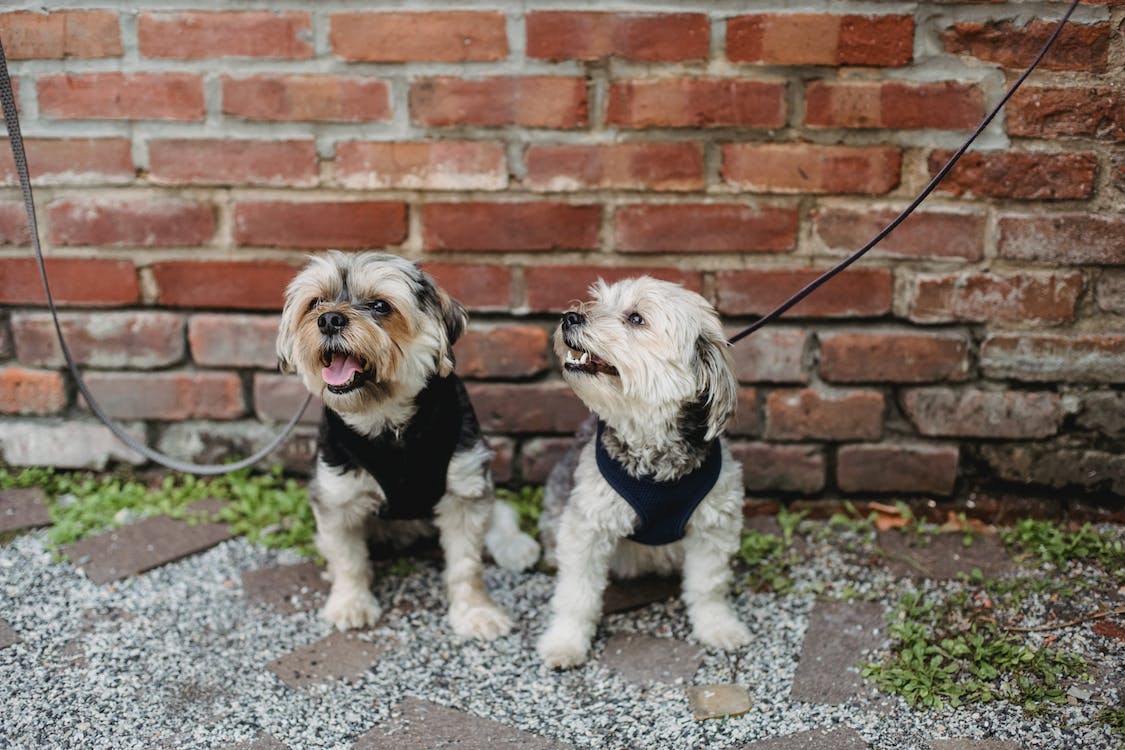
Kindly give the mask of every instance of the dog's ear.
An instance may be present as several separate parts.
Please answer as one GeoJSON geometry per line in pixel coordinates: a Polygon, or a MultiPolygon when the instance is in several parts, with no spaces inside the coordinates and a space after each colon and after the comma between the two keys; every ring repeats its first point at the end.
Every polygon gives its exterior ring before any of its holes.
{"type": "Polygon", "coordinates": [[[705,439],[709,441],[720,435],[734,413],[737,402],[737,383],[733,369],[733,365],[726,340],[719,331],[704,331],[696,341],[696,375],[701,405],[705,406],[706,422],[705,439]]]}
{"type": "Polygon", "coordinates": [[[280,373],[293,374],[296,370],[292,363],[293,355],[293,348],[295,341],[295,320],[294,301],[292,295],[287,295],[280,320],[276,344],[276,351],[280,373]]]}
{"type": "Polygon", "coordinates": [[[442,289],[435,287],[443,333],[442,352],[439,358],[438,367],[439,375],[444,377],[452,373],[455,367],[455,361],[453,346],[467,328],[468,322],[468,315],[466,309],[458,302],[452,298],[442,289]]]}

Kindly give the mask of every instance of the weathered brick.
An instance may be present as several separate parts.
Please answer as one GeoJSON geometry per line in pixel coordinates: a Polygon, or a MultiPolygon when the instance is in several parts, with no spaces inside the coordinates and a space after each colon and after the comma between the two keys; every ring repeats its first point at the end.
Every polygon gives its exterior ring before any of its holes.
{"type": "MultiPolygon", "coordinates": [[[[885,315],[891,310],[893,288],[891,271],[884,269],[861,269],[852,268],[841,273],[791,309],[787,314],[792,317],[873,317],[885,315]]],[[[720,271],[715,274],[717,310],[729,315],[761,315],[769,312],[820,275],[823,271],[812,269],[761,269],[756,270],[720,271]]]]}
{"type": "Polygon", "coordinates": [[[674,191],[702,190],[704,186],[704,164],[702,143],[612,143],[608,144],[534,144],[528,147],[526,155],[527,175],[523,183],[533,189],[552,191],[595,189],[674,191]]]}
{"type": "Polygon", "coordinates": [[[317,154],[314,140],[269,141],[192,139],[154,140],[149,143],[149,178],[153,183],[174,185],[213,184],[244,184],[278,186],[307,187],[316,185],[319,179],[317,154]]]}
{"type": "Polygon", "coordinates": [[[755,388],[742,386],[737,388],[736,395],[736,406],[734,414],[726,429],[726,434],[734,436],[749,436],[756,437],[761,435],[761,420],[759,415],[757,391],[755,388]]]}
{"type": "Polygon", "coordinates": [[[222,372],[183,372],[163,371],[147,373],[123,372],[90,372],[85,374],[85,381],[93,396],[109,416],[122,419],[145,419],[178,420],[194,418],[229,419],[245,414],[241,381],[237,374],[222,372]]]}
{"type": "Polygon", "coordinates": [[[109,11],[56,11],[46,13],[24,12],[0,13],[0,36],[3,40],[5,56],[9,60],[120,57],[122,53],[121,36],[117,13],[109,11]]]}
{"type": "MultiPolygon", "coordinates": [[[[126,368],[144,370],[169,366],[182,360],[185,353],[183,337],[184,317],[176,313],[142,310],[116,312],[63,313],[58,318],[71,355],[78,364],[98,368],[126,368]]],[[[40,367],[62,367],[65,363],[51,317],[48,313],[14,313],[11,322],[17,356],[22,363],[40,367]]]]}
{"type": "MultiPolygon", "coordinates": [[[[309,394],[300,378],[290,375],[255,373],[253,379],[253,394],[254,414],[260,421],[287,423],[309,394]]],[[[315,397],[304,411],[299,421],[302,424],[319,424],[324,405],[315,397]]]]}
{"type": "Polygon", "coordinates": [[[1000,216],[998,250],[1001,257],[1020,261],[1039,261],[1060,264],[1088,264],[1125,265],[1125,217],[1117,215],[1080,214],[1028,215],[1007,215],[1000,216]]]}
{"type": "Polygon", "coordinates": [[[153,264],[150,269],[157,287],[157,304],[170,307],[281,310],[285,289],[299,269],[290,263],[271,261],[162,261],[153,264]]]}
{"type": "Polygon", "coordinates": [[[1060,88],[1043,86],[1024,87],[1015,93],[1006,106],[1006,121],[1008,133],[1015,136],[1036,137],[1086,137],[1115,141],[1125,140],[1125,88],[1109,86],[1080,86],[1060,88]]]}
{"type": "Polygon", "coordinates": [[[761,442],[741,442],[735,441],[730,444],[733,457],[742,464],[744,486],[752,492],[791,492],[809,495],[818,493],[824,488],[826,481],[826,462],[823,449],[817,446],[799,445],[780,445],[761,442]]]}
{"type": "MultiPolygon", "coordinates": [[[[1060,200],[1090,198],[1093,193],[1098,164],[1097,155],[1092,153],[1042,153],[1004,151],[992,153],[966,153],[942,182],[939,190],[958,195],[1029,200],[1060,200]]],[[[935,151],[929,155],[928,164],[931,175],[937,174],[954,152],[948,151],[935,151]]]]}
{"type": "MultiPolygon", "coordinates": [[[[44,423],[28,421],[5,420],[4,429],[0,431],[0,456],[6,464],[14,466],[51,466],[61,469],[85,469],[104,470],[109,463],[120,461],[136,465],[144,463],[145,459],[126,447],[102,425],[90,422],[70,421],[44,423]]],[[[143,427],[124,425],[129,434],[140,440],[144,440],[143,427]]]]}
{"type": "Polygon", "coordinates": [[[526,19],[527,55],[533,58],[551,60],[594,60],[611,56],[637,62],[681,62],[706,60],[709,54],[710,28],[707,15],[702,13],[652,14],[626,14],[595,12],[556,11],[529,12],[526,19]]]}
{"type": "MultiPolygon", "coordinates": [[[[868,257],[923,258],[953,258],[975,262],[983,257],[986,216],[980,213],[959,213],[921,210],[913,213],[889,235],[871,250],[868,257]]],[[[823,208],[813,212],[813,231],[829,249],[853,252],[863,246],[896,217],[897,212],[889,210],[858,210],[823,208]]]]}
{"type": "Polygon", "coordinates": [[[224,76],[222,80],[222,113],[252,120],[281,121],[361,122],[387,120],[392,118],[388,84],[384,81],[365,78],[322,75],[259,75],[240,79],[224,76]]]}
{"type": "Polygon", "coordinates": [[[1104,270],[1096,283],[1096,301],[1099,309],[1106,312],[1125,315],[1125,270],[1104,270]]]}
{"type": "Polygon", "coordinates": [[[452,77],[423,78],[412,83],[409,96],[411,119],[417,125],[436,127],[455,126],[489,126],[518,125],[529,127],[569,129],[587,125],[587,87],[584,78],[556,76],[492,77],[474,81],[452,77]]]}
{"type": "Polygon", "coordinates": [[[952,494],[957,476],[960,452],[956,446],[915,443],[895,443],[891,444],[857,444],[841,446],[837,452],[837,482],[841,490],[848,492],[904,492],[945,496],[952,494]]]}
{"type": "Polygon", "coordinates": [[[658,252],[790,252],[796,247],[798,214],[796,207],[774,206],[769,205],[754,207],[737,204],[707,204],[641,205],[623,205],[617,209],[615,220],[616,247],[619,252],[639,253],[658,252]]]}
{"type": "Polygon", "coordinates": [[[66,384],[61,374],[55,371],[33,370],[17,366],[0,367],[0,413],[5,414],[32,415],[42,415],[57,414],[65,408],[67,403],[66,384]]]}
{"type": "Polygon", "coordinates": [[[172,13],[141,13],[137,20],[138,49],[142,57],[188,60],[230,57],[289,59],[308,59],[314,55],[311,18],[308,12],[275,12],[233,11],[213,12],[183,11],[172,13]]]}
{"type": "Polygon", "coordinates": [[[336,144],[336,177],[346,188],[383,189],[391,188],[437,190],[502,190],[508,185],[508,171],[504,145],[500,143],[471,141],[397,142],[374,142],[353,141],[336,144]]]}
{"type": "Polygon", "coordinates": [[[601,208],[595,205],[574,205],[556,202],[429,203],[422,208],[423,242],[426,249],[437,251],[471,250],[488,251],[548,251],[564,249],[592,250],[598,248],[601,208]]]}
{"type": "Polygon", "coordinates": [[[553,468],[563,457],[575,441],[572,436],[553,438],[534,438],[524,442],[519,453],[519,476],[525,482],[532,484],[544,484],[553,468]]]}
{"type": "Polygon", "coordinates": [[[215,231],[214,206],[189,200],[157,198],[135,199],[65,198],[52,202],[47,208],[50,241],[56,245],[77,246],[88,245],[126,247],[194,247],[209,243],[215,231]]]}
{"type": "Polygon", "coordinates": [[[491,470],[495,482],[499,484],[510,484],[514,478],[515,450],[515,442],[508,437],[491,435],[486,437],[493,454],[491,465],[491,470]]]}
{"type": "Polygon", "coordinates": [[[862,81],[812,81],[805,86],[806,103],[805,126],[816,127],[961,130],[975,128],[984,113],[984,98],[979,86],[952,82],[921,83],[862,81]]]}
{"type": "MultiPolygon", "coordinates": [[[[803,359],[809,335],[805,330],[774,325],[763,328],[731,348],[735,371],[740,381],[745,383],[756,382],[803,383],[809,381],[803,365],[803,359]]],[[[728,337],[737,333],[737,329],[731,328],[726,331],[728,337]]]]}
{"type": "Polygon", "coordinates": [[[927,436],[1030,439],[1047,437],[1056,434],[1064,416],[1061,397],[1057,393],[1020,391],[988,391],[972,388],[958,390],[942,387],[906,389],[900,396],[903,411],[920,434],[927,436]]]}
{"type": "Polygon", "coordinates": [[[696,292],[701,291],[701,278],[699,273],[667,267],[606,267],[579,265],[548,266],[538,265],[525,267],[524,272],[527,306],[531,312],[560,314],[571,306],[575,301],[589,299],[589,287],[600,278],[610,283],[642,275],[646,275],[683,285],[696,292]]]}
{"type": "Polygon", "coordinates": [[[13,202],[0,203],[0,246],[7,245],[30,245],[30,234],[24,204],[13,202]]]}
{"type": "Polygon", "coordinates": [[[557,380],[540,383],[516,384],[476,382],[467,384],[468,391],[483,430],[514,434],[537,433],[553,433],[566,434],[573,433],[589,412],[587,408],[565,383],[557,380]]]}
{"type": "Polygon", "coordinates": [[[967,380],[970,374],[970,343],[967,336],[957,333],[935,333],[931,334],[891,331],[865,331],[820,334],[820,350],[819,369],[822,377],[831,382],[894,382],[915,383],[967,380]]]}
{"type": "MultiPolygon", "coordinates": [[[[170,423],[163,426],[156,441],[157,450],[182,459],[200,463],[221,463],[230,461],[232,457],[245,457],[259,450],[275,436],[278,426],[245,420],[219,422],[198,420],[170,423]]],[[[262,463],[269,466],[281,466],[287,474],[309,475],[315,464],[317,427],[299,424],[287,439],[265,457],[262,463]]]]}
{"type": "Polygon", "coordinates": [[[773,390],[767,395],[765,437],[769,440],[877,440],[882,437],[883,425],[884,399],[881,393],[870,391],[829,392],[811,389],[773,390]]]}
{"type": "Polygon", "coordinates": [[[1009,378],[1022,381],[1043,382],[1063,381],[1068,382],[1125,383],[1125,335],[1116,334],[1064,335],[1021,333],[998,333],[987,336],[981,346],[980,363],[984,374],[991,378],[1009,378]]]}
{"type": "Polygon", "coordinates": [[[1065,447],[1038,443],[1020,443],[1009,445],[982,445],[981,455],[998,477],[1007,481],[1059,487],[1075,486],[1091,490],[1104,490],[1125,496],[1125,455],[1116,452],[1065,447]]]}
{"type": "MultiPolygon", "coordinates": [[[[130,140],[123,138],[29,138],[24,140],[28,167],[33,184],[86,184],[131,182],[135,176],[130,140]]],[[[0,180],[5,184],[18,184],[18,179],[7,140],[0,140],[0,180]]]]}
{"type": "Polygon", "coordinates": [[[278,333],[279,317],[272,315],[237,314],[196,314],[189,317],[187,337],[193,361],[198,365],[225,367],[248,367],[274,370],[277,366],[275,342],[278,333]]]}
{"type": "Polygon", "coordinates": [[[1081,272],[1049,273],[1026,272],[1008,273],[963,272],[948,274],[919,274],[909,278],[906,293],[910,301],[907,315],[911,321],[930,323],[963,321],[986,322],[1014,321],[1067,322],[1074,319],[1077,301],[1084,285],[1081,272]]]}
{"type": "MultiPolygon", "coordinates": [[[[956,23],[940,35],[946,51],[953,54],[968,54],[984,61],[997,63],[1007,68],[1022,69],[1029,65],[1039,52],[1058,23],[1052,20],[1033,20],[1018,28],[1009,20],[994,20],[986,22],[968,21],[956,23]]],[[[1110,23],[1083,24],[1071,22],[1064,27],[1051,49],[1039,65],[1042,70],[1057,70],[1103,72],[1107,68],[1110,31],[1110,23]]]]}
{"type": "Polygon", "coordinates": [[[449,295],[460,302],[471,310],[508,310],[511,305],[511,270],[502,265],[438,263],[429,262],[421,265],[449,295]]]}
{"type": "Polygon", "coordinates": [[[731,61],[762,63],[774,65],[854,65],[892,67],[908,65],[913,59],[914,18],[906,15],[885,15],[881,16],[786,13],[740,16],[727,20],[727,56],[731,61]]]}
{"type": "Polygon", "coordinates": [[[1082,395],[1082,406],[1077,418],[1077,423],[1081,428],[1098,432],[1109,437],[1117,437],[1125,435],[1125,391],[1094,391],[1082,395]]]}
{"type": "Polygon", "coordinates": [[[189,73],[106,73],[56,74],[42,76],[37,79],[37,91],[41,117],[55,119],[154,120],[198,121],[204,118],[203,80],[200,75],[189,73]]]}
{"type": "Polygon", "coordinates": [[[784,126],[787,112],[785,97],[786,83],[779,81],[761,81],[730,78],[659,78],[617,81],[610,86],[607,124],[628,128],[673,127],[691,128],[720,127],[776,128],[784,126]]]}
{"type": "MultiPolygon", "coordinates": [[[[74,258],[49,258],[45,263],[55,304],[97,307],[128,305],[139,300],[139,288],[136,269],[131,262],[122,260],[74,258]]],[[[0,262],[0,302],[8,304],[45,304],[45,299],[36,262],[29,258],[2,258],[0,262]]]]}
{"type": "Polygon", "coordinates": [[[407,211],[405,203],[390,201],[318,201],[314,202],[270,201],[239,201],[233,207],[234,241],[243,246],[269,246],[317,249],[355,249],[378,248],[400,244],[407,236],[407,211]]]}
{"type": "Polygon", "coordinates": [[[725,182],[735,187],[753,192],[885,194],[900,184],[901,150],[892,146],[849,147],[795,143],[759,144],[744,144],[723,145],[722,176],[725,182]]]}
{"type": "Polygon", "coordinates": [[[329,16],[329,42],[334,56],[350,62],[491,62],[503,60],[509,55],[504,13],[489,11],[444,11],[440,12],[378,12],[336,13],[329,16]]]}
{"type": "Polygon", "coordinates": [[[547,370],[550,365],[548,333],[544,327],[533,325],[506,325],[482,324],[472,326],[455,345],[458,373],[465,378],[489,379],[526,378],[541,374],[547,370]]]}

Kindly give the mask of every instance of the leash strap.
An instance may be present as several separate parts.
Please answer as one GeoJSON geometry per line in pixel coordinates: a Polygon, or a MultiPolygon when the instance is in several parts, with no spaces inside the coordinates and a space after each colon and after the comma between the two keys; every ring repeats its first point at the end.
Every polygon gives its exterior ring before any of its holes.
{"type": "Polygon", "coordinates": [[[265,446],[253,455],[229,464],[199,464],[183,461],[159,452],[138,441],[121,426],[105,413],[87,387],[65,341],[50,288],[40,243],[31,184],[12,86],[2,43],[0,41],[0,99],[9,136],[9,141],[19,180],[36,260],[48,305],[63,356],[79,390],[94,414],[117,438],[130,448],[153,462],[177,471],[202,475],[219,475],[251,466],[265,457],[280,445],[296,425],[312,398],[311,393],[282,430],[265,446]]]}
{"type": "Polygon", "coordinates": [[[1036,57],[982,121],[975,130],[918,195],[903,211],[863,247],[812,281],[776,308],[728,340],[728,344],[732,345],[776,319],[828,281],[859,259],[900,225],[936,188],[977,138],[992,121],[1015,92],[1040,63],[1059,35],[1081,0],[1072,0],[1071,4],[1036,57]]]}

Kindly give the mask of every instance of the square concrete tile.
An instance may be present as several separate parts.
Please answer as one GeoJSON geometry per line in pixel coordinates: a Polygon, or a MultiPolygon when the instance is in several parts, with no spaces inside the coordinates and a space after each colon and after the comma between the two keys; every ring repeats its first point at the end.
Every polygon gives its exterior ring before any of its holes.
{"type": "Polygon", "coordinates": [[[704,651],[702,647],[674,639],[660,638],[642,634],[615,634],[608,640],[599,663],[619,674],[626,681],[640,684],[652,682],[669,683],[687,682],[693,677],[702,661],[704,651]]]}
{"type": "Polygon", "coordinates": [[[790,695],[793,700],[832,705],[841,704],[866,692],[857,664],[866,652],[875,648],[880,644],[885,626],[884,608],[873,602],[820,600],[815,605],[810,617],[790,695]]]}
{"type": "Polygon", "coordinates": [[[853,729],[845,727],[833,729],[817,729],[758,741],[741,747],[735,750],[865,750],[868,746],[860,734],[853,729]]]}
{"type": "Polygon", "coordinates": [[[481,718],[465,712],[416,698],[407,698],[395,707],[392,719],[359,737],[353,746],[354,750],[389,750],[447,748],[459,750],[493,750],[497,748],[517,748],[521,750],[564,750],[571,746],[516,729],[492,720],[481,718]]]}
{"type": "Polygon", "coordinates": [[[939,533],[932,536],[924,546],[911,544],[912,538],[910,534],[895,530],[878,532],[877,543],[886,554],[882,558],[883,563],[894,575],[915,580],[929,579],[938,580],[948,580],[957,578],[959,573],[970,573],[974,567],[980,569],[986,578],[998,578],[1014,574],[1018,567],[1008,554],[999,538],[994,535],[974,535],[972,546],[965,547],[962,541],[962,535],[957,533],[939,533]]]}
{"type": "Polygon", "coordinates": [[[633,579],[611,581],[603,596],[603,614],[609,614],[623,612],[636,609],[679,596],[680,592],[679,578],[655,576],[644,576],[633,579]]]}
{"type": "Polygon", "coordinates": [[[698,720],[740,715],[748,711],[752,704],[748,691],[739,685],[728,684],[690,685],[685,690],[694,718],[698,720]]]}
{"type": "Polygon", "coordinates": [[[51,521],[47,506],[46,494],[40,488],[27,488],[25,489],[14,489],[0,490],[0,533],[22,530],[50,525],[51,521]]]}
{"type": "Polygon", "coordinates": [[[248,602],[259,603],[284,614],[315,610],[323,607],[331,585],[322,577],[322,568],[311,562],[267,568],[245,572],[242,577],[244,595],[248,602]]]}
{"type": "Polygon", "coordinates": [[[361,630],[333,633],[315,642],[281,657],[268,664],[267,668],[278,676],[284,683],[294,688],[301,688],[309,685],[343,680],[347,681],[360,676],[376,664],[390,646],[386,640],[375,642],[367,639],[361,630]]]}

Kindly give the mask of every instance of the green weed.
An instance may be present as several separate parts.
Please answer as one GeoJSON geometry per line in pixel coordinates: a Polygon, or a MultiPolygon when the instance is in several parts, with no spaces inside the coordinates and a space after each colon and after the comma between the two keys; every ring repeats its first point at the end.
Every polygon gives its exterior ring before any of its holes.
{"type": "Polygon", "coordinates": [[[497,498],[511,505],[517,511],[521,530],[537,539],[539,534],[538,522],[542,511],[544,487],[524,486],[515,491],[497,487],[496,492],[497,498]]]}
{"type": "Polygon", "coordinates": [[[1125,581],[1125,544],[1119,539],[1111,539],[1098,533],[1089,523],[1076,530],[1068,530],[1053,522],[1033,519],[1023,519],[1014,526],[1001,532],[1001,540],[1015,554],[1039,559],[1065,569],[1073,561],[1083,561],[1092,562],[1103,567],[1121,583],[1125,581]]]}

